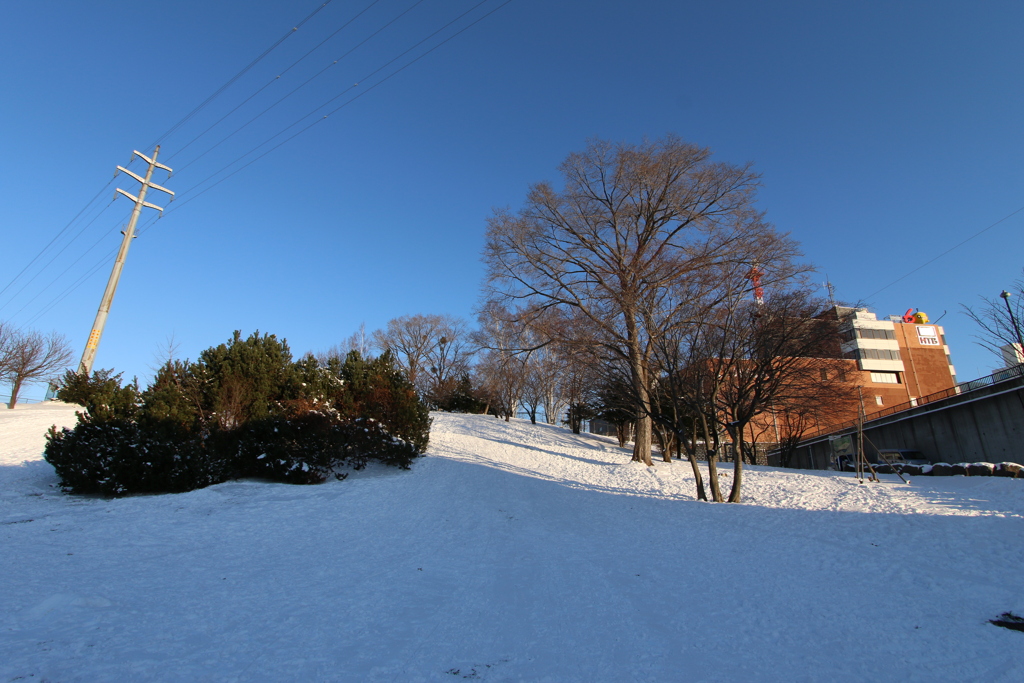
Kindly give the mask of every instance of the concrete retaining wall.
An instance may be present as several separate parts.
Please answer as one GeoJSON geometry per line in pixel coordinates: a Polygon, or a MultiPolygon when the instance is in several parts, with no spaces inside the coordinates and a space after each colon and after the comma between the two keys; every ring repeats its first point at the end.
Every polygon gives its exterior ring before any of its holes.
{"type": "MultiPolygon", "coordinates": [[[[865,450],[872,452],[869,442],[882,449],[909,449],[921,451],[926,457],[936,462],[1012,462],[1024,464],[1024,377],[1015,378],[868,422],[864,426],[865,450]]],[[[792,466],[813,469],[824,469],[830,461],[830,445],[826,436],[800,444],[792,466]]]]}

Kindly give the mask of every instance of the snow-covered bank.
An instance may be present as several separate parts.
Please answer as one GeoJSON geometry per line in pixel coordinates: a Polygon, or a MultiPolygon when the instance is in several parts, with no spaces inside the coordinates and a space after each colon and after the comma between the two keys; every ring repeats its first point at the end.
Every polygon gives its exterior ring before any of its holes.
{"type": "Polygon", "coordinates": [[[696,503],[688,464],[640,467],[608,439],[478,416],[436,415],[430,454],[407,472],[378,468],[312,488],[236,481],[185,494],[108,500],[64,496],[51,487],[57,480],[40,455],[47,424],[73,421],[73,407],[42,406],[0,414],[0,680],[94,680],[585,681],[931,681],[1024,679],[1019,653],[1024,635],[985,622],[1008,609],[1024,615],[1020,569],[1024,562],[1024,487],[1019,480],[956,477],[858,486],[846,475],[751,468],[746,479],[746,506],[696,503]]]}

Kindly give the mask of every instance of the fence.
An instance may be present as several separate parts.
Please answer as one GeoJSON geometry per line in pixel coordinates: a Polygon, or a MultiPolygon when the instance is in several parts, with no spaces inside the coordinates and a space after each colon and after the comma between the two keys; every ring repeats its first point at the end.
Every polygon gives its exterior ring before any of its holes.
{"type": "MultiPolygon", "coordinates": [[[[1024,376],[1024,364],[1019,364],[1010,368],[1003,369],[984,377],[967,382],[958,384],[948,389],[879,410],[865,415],[864,422],[884,417],[936,401],[978,390],[1006,380],[1024,376]]],[[[854,427],[858,424],[858,419],[835,423],[820,428],[805,435],[802,440],[812,439],[835,432],[854,427]]]]}

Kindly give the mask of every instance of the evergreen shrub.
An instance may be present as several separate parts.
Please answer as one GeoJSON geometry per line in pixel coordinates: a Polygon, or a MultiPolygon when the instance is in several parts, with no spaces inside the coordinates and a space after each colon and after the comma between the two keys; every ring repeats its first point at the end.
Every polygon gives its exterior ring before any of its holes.
{"type": "Polygon", "coordinates": [[[139,422],[120,418],[97,420],[83,415],[75,429],[49,430],[45,452],[47,461],[54,466],[64,489],[70,492],[115,496],[134,493],[182,492],[204,487],[225,480],[223,469],[195,437],[172,424],[161,425],[160,429],[143,430],[139,422]]]}
{"type": "Polygon", "coordinates": [[[323,482],[336,467],[364,468],[371,460],[406,469],[428,446],[430,422],[428,409],[388,354],[367,361],[353,351],[344,361],[334,360],[322,367],[311,355],[294,362],[285,341],[257,333],[243,340],[237,331],[229,342],[204,351],[195,363],[171,361],[164,365],[144,393],[134,383],[121,387],[120,376],[103,369],[86,378],[69,372],[57,398],[86,406],[75,429],[49,430],[45,454],[67,492],[112,495],[186,491],[238,477],[257,477],[286,483],[311,484],[323,482]]]}
{"type": "Polygon", "coordinates": [[[436,392],[430,399],[434,409],[446,412],[459,413],[482,414],[488,409],[488,402],[480,397],[480,391],[472,386],[472,382],[468,373],[464,373],[444,391],[436,392]]]}

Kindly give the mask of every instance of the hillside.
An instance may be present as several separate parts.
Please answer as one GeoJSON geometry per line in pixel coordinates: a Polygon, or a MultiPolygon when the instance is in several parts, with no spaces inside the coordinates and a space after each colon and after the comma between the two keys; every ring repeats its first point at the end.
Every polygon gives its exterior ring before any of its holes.
{"type": "Polygon", "coordinates": [[[73,422],[73,407],[51,404],[0,412],[0,680],[561,681],[1020,681],[1024,676],[1019,654],[1024,636],[986,623],[1008,609],[1023,615],[1024,484],[997,478],[926,478],[859,486],[847,475],[750,468],[743,506],[697,503],[686,463],[643,468],[609,439],[479,416],[436,414],[429,455],[405,472],[378,467],[312,488],[240,480],[185,494],[108,499],[63,496],[41,454],[45,426],[73,422]]]}

